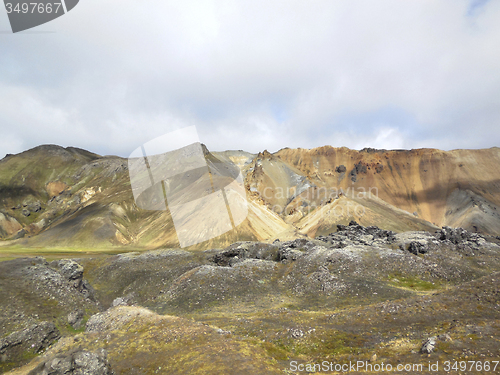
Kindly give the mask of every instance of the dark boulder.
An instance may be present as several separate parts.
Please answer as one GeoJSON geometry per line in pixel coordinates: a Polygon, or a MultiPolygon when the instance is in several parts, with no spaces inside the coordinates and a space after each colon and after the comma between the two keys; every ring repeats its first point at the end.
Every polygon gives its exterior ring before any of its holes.
{"type": "Polygon", "coordinates": [[[91,352],[83,350],[79,350],[67,353],[61,354],[47,360],[28,373],[28,375],[82,375],[86,374],[99,375],[110,375],[114,373],[107,359],[107,352],[103,349],[101,349],[96,352],[91,352]]]}
{"type": "Polygon", "coordinates": [[[469,232],[462,228],[453,228],[445,226],[440,230],[437,231],[435,235],[438,240],[447,242],[455,245],[456,250],[463,253],[468,256],[473,255],[477,252],[481,252],[481,248],[488,242],[485,237],[477,233],[469,232]]]}
{"type": "Polygon", "coordinates": [[[468,232],[468,231],[462,228],[453,228],[446,226],[436,232],[436,238],[442,241],[449,241],[454,244],[458,244],[469,241],[476,242],[484,240],[484,237],[477,233],[468,232]]]}
{"type": "Polygon", "coordinates": [[[356,182],[357,180],[357,175],[356,168],[354,168],[349,174],[349,178],[350,178],[352,182],[356,182]]]}
{"type": "Polygon", "coordinates": [[[465,241],[469,241],[469,233],[465,229],[461,228],[453,228],[446,226],[440,230],[436,232],[436,236],[439,240],[444,241],[449,241],[455,244],[458,244],[465,241]]]}
{"type": "Polygon", "coordinates": [[[345,173],[347,169],[346,168],[344,165],[339,165],[341,166],[337,166],[335,170],[335,172],[340,173],[345,173]]]}
{"type": "Polygon", "coordinates": [[[420,254],[424,254],[428,252],[428,248],[427,244],[422,243],[417,241],[411,241],[408,247],[408,251],[413,254],[416,255],[420,254]]]}
{"type": "Polygon", "coordinates": [[[355,167],[356,174],[366,174],[367,172],[367,165],[363,164],[361,163],[363,162],[358,162],[355,166],[355,167]]]}

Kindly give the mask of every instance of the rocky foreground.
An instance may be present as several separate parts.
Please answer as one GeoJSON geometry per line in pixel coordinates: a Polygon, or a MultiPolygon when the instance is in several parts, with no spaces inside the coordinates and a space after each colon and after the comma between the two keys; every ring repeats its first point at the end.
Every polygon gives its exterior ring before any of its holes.
{"type": "Polygon", "coordinates": [[[500,242],[497,238],[446,227],[434,233],[424,232],[396,233],[351,222],[348,226],[339,225],[337,232],[315,238],[270,243],[238,242],[226,248],[201,252],[173,249],[128,253],[102,258],[47,261],[39,257],[0,262],[0,371],[15,374],[276,374],[293,373],[289,363],[369,361],[373,363],[424,363],[451,360],[500,361],[500,242]]]}

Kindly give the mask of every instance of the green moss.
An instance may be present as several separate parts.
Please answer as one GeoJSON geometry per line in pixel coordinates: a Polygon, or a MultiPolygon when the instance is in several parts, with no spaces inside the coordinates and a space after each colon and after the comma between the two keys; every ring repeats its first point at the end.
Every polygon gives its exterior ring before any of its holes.
{"type": "Polygon", "coordinates": [[[323,356],[339,355],[356,353],[366,344],[366,337],[362,335],[354,334],[338,331],[328,331],[318,336],[317,341],[317,345],[311,354],[323,356]]]}
{"type": "Polygon", "coordinates": [[[476,334],[469,334],[466,336],[468,340],[475,341],[476,341],[481,337],[476,334]]]}
{"type": "Polygon", "coordinates": [[[289,359],[289,352],[282,347],[279,346],[269,342],[262,342],[261,345],[266,351],[269,355],[278,360],[284,361],[289,359]]]}
{"type": "Polygon", "coordinates": [[[439,289],[442,287],[442,282],[438,281],[434,282],[423,280],[420,277],[408,275],[405,276],[399,273],[394,274],[389,274],[388,279],[389,283],[394,286],[402,288],[406,288],[411,289],[417,291],[429,291],[439,289]]]}
{"type": "Polygon", "coordinates": [[[282,305],[282,307],[287,309],[294,310],[299,310],[301,309],[297,306],[291,303],[286,303],[282,305]]]}
{"type": "Polygon", "coordinates": [[[76,329],[68,323],[65,327],[65,331],[71,335],[74,335],[85,332],[86,326],[86,324],[89,318],[90,317],[86,314],[82,320],[82,322],[80,328],[76,329]]]}
{"type": "Polygon", "coordinates": [[[447,354],[451,354],[451,343],[449,342],[443,342],[439,341],[436,345],[436,351],[441,352],[443,352],[447,354]]]}

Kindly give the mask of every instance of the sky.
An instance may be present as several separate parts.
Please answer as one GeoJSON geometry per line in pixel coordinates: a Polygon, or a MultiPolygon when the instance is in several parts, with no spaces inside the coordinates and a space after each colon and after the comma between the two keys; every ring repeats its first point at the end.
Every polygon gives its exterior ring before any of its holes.
{"type": "Polygon", "coordinates": [[[309,148],[331,145],[336,147],[402,149],[429,147],[447,150],[461,148],[490,148],[500,144],[500,1],[474,0],[351,0],[251,1],[82,0],[72,11],[52,22],[12,35],[6,11],[0,7],[0,158],[7,153],[17,153],[42,144],[80,147],[104,155],[128,156],[141,144],[180,128],[195,125],[201,141],[211,150],[277,151],[282,148],[309,148]]]}

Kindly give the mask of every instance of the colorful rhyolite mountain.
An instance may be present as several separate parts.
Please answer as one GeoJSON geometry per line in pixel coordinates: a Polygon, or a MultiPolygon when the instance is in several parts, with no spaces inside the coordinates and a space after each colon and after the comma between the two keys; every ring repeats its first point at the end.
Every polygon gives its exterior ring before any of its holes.
{"type": "MultiPolygon", "coordinates": [[[[211,152],[204,148],[208,164],[230,161],[241,168],[248,199],[248,215],[246,220],[235,229],[196,246],[201,249],[219,247],[241,240],[272,241],[276,239],[285,240],[304,236],[313,237],[336,231],[336,225],[355,220],[364,226],[373,225],[394,231],[421,230],[432,231],[442,226],[462,227],[468,230],[493,235],[500,235],[500,148],[444,151],[432,149],[402,150],[386,150],[364,149],[360,151],[327,146],[313,149],[283,149],[273,154],[265,151],[256,155],[241,151],[211,152]]],[[[125,246],[141,248],[179,247],[173,222],[168,211],[149,211],[138,208],[135,203],[130,184],[127,159],[111,156],[104,157],[81,149],[44,145],[0,160],[0,237],[2,245],[88,247],[125,246]]],[[[197,214],[201,219],[211,211],[212,207],[199,207],[197,214]]]]}

